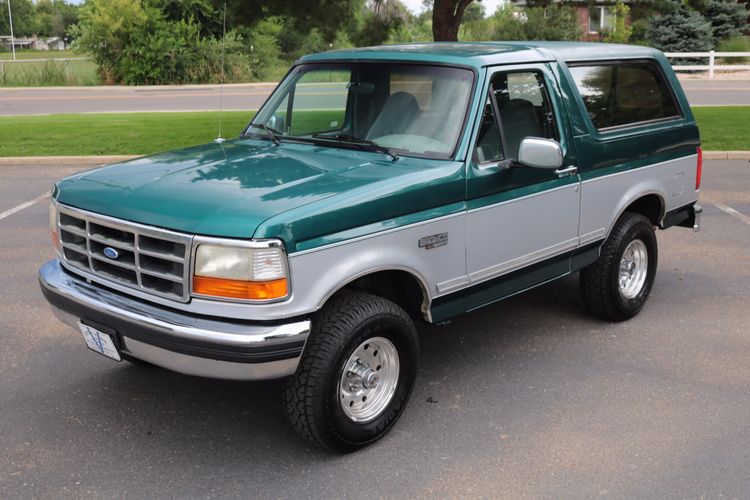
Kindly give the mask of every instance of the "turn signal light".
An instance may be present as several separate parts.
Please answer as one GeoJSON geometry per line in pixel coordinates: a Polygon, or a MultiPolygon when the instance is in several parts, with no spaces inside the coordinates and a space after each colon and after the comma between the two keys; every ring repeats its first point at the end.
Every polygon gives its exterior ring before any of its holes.
{"type": "Polygon", "coordinates": [[[287,279],[285,278],[269,281],[259,282],[227,279],[201,276],[193,276],[193,292],[202,295],[222,297],[237,299],[264,300],[281,298],[286,296],[288,292],[287,279]]]}
{"type": "Polygon", "coordinates": [[[58,235],[55,231],[50,231],[50,235],[52,244],[55,249],[59,252],[61,252],[61,246],[60,241],[58,235]]]}
{"type": "Polygon", "coordinates": [[[702,174],[703,161],[702,150],[700,146],[697,149],[697,161],[696,180],[695,189],[696,191],[700,189],[702,174]]]}

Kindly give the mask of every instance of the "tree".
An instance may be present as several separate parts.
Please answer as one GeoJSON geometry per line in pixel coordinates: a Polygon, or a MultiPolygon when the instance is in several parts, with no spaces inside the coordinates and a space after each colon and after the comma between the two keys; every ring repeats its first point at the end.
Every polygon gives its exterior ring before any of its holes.
{"type": "Polygon", "coordinates": [[[666,52],[698,52],[711,50],[713,46],[712,24],[699,13],[681,4],[677,9],[670,13],[655,17],[650,20],[646,35],[654,47],[666,52]]]}
{"type": "Polygon", "coordinates": [[[121,71],[119,67],[123,51],[135,40],[139,28],[149,20],[140,0],[89,0],[80,10],[80,22],[70,29],[72,35],[76,40],[77,46],[83,51],[92,55],[99,68],[99,72],[105,81],[119,81],[118,75],[121,71]]]}
{"type": "Polygon", "coordinates": [[[605,35],[605,41],[611,43],[620,43],[624,44],[629,42],[631,36],[633,31],[632,25],[628,25],[627,21],[629,16],[630,8],[621,1],[618,1],[615,7],[615,25],[613,31],[605,35]]]}
{"type": "Polygon", "coordinates": [[[716,40],[720,40],[733,37],[741,36],[747,27],[747,20],[750,13],[744,5],[731,0],[707,0],[703,12],[704,16],[708,19],[711,24],[713,35],[716,40]]]}
{"type": "Polygon", "coordinates": [[[477,22],[482,20],[485,18],[486,12],[485,6],[478,2],[468,5],[464,12],[463,21],[461,21],[465,23],[470,22],[477,22]]]}
{"type": "Polygon", "coordinates": [[[435,41],[457,41],[459,29],[466,9],[473,0],[434,0],[433,9],[433,37],[435,41]]]}
{"type": "MultiPolygon", "coordinates": [[[[67,3],[63,0],[37,0],[35,11],[37,26],[37,34],[51,36],[65,37],[69,27],[77,23],[79,6],[67,3]]],[[[17,0],[13,0],[14,7],[17,0]]]]}
{"type": "Polygon", "coordinates": [[[373,3],[373,8],[369,9],[363,5],[360,11],[361,15],[361,20],[358,29],[351,37],[352,41],[359,46],[368,46],[379,45],[387,41],[392,33],[398,31],[406,24],[410,21],[412,17],[405,5],[399,0],[388,0],[373,3]]]}
{"type": "MultiPolygon", "coordinates": [[[[13,29],[15,37],[24,36],[32,36],[38,32],[34,5],[31,0],[13,0],[11,5],[13,24],[13,29]]],[[[0,0],[0,34],[5,35],[10,35],[10,26],[8,14],[8,0],[0,0]]]]}
{"type": "Polygon", "coordinates": [[[227,5],[227,21],[228,27],[251,27],[265,18],[273,16],[279,16],[291,22],[297,30],[304,32],[316,28],[321,31],[325,39],[333,39],[337,30],[353,17],[355,9],[360,2],[356,0],[289,0],[279,1],[257,0],[247,0],[228,2],[224,0],[211,0],[216,9],[220,11],[227,5]]]}

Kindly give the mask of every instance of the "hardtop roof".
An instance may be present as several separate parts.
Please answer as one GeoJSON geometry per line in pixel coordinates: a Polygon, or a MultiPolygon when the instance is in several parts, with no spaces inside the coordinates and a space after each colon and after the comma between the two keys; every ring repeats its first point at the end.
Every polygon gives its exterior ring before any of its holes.
{"type": "Polygon", "coordinates": [[[319,62],[341,60],[381,61],[390,60],[423,62],[480,67],[498,64],[527,63],[552,61],[558,59],[564,61],[595,60],[646,57],[653,57],[661,52],[651,48],[637,46],[591,42],[499,42],[437,42],[391,45],[335,50],[304,56],[297,62],[319,62]]]}

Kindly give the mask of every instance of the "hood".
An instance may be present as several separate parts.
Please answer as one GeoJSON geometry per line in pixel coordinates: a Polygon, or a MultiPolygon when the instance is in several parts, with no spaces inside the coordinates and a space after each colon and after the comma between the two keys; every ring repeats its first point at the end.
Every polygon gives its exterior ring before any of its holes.
{"type": "Polygon", "coordinates": [[[402,172],[416,159],[403,158],[396,164],[380,153],[288,143],[277,146],[268,141],[255,139],[239,139],[219,144],[210,144],[137,159],[78,174],[57,183],[56,198],[59,202],[89,211],[136,222],[201,235],[248,238],[264,220],[292,209],[297,208],[402,172]]]}

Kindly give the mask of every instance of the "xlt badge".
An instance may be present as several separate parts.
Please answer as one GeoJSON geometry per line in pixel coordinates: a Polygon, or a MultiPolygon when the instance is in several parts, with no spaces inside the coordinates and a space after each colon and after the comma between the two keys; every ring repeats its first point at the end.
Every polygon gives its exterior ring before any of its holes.
{"type": "Polygon", "coordinates": [[[442,246],[447,245],[448,241],[448,232],[431,235],[421,238],[418,243],[419,248],[424,248],[427,250],[442,246]]]}

